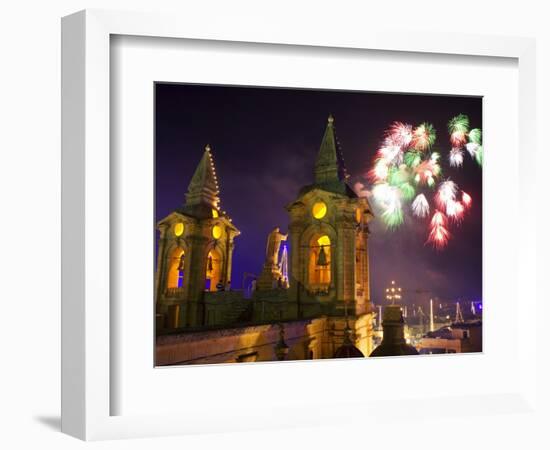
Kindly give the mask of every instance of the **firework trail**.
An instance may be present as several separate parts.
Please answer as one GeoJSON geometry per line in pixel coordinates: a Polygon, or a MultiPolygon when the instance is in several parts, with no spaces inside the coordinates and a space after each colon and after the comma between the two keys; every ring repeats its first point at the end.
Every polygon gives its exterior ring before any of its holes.
{"type": "Polygon", "coordinates": [[[450,134],[456,133],[458,132],[466,134],[469,130],[469,118],[463,114],[459,114],[451,119],[448,123],[448,129],[450,134]]]}
{"type": "Polygon", "coordinates": [[[453,148],[462,148],[467,142],[467,135],[469,128],[469,120],[467,116],[463,114],[460,114],[450,120],[448,124],[448,128],[450,136],[450,141],[453,148]]]}
{"type": "Polygon", "coordinates": [[[437,160],[439,158],[433,156],[438,154],[434,153],[430,159],[423,161],[417,165],[414,169],[414,180],[417,184],[421,185],[426,185],[430,187],[434,187],[436,178],[441,174],[441,168],[437,160]]]}
{"type": "Polygon", "coordinates": [[[481,141],[482,133],[480,129],[476,128],[475,128],[471,130],[470,131],[468,135],[469,139],[469,142],[474,143],[481,145],[481,141]]]}
{"type": "Polygon", "coordinates": [[[464,153],[461,147],[453,147],[450,152],[449,157],[449,162],[451,167],[461,167],[463,164],[463,157],[464,153]]]}
{"type": "Polygon", "coordinates": [[[413,213],[416,217],[423,218],[428,216],[430,209],[429,204],[424,194],[418,194],[411,206],[413,213]]]}
{"type": "Polygon", "coordinates": [[[453,220],[453,221],[458,222],[462,219],[464,212],[465,208],[463,204],[461,202],[455,201],[451,201],[447,202],[446,207],[446,212],[447,216],[453,220]]]}
{"type": "Polygon", "coordinates": [[[474,142],[470,142],[465,145],[466,149],[472,158],[475,158],[475,155],[480,145],[474,142]]]}
{"type": "Polygon", "coordinates": [[[412,126],[401,122],[393,122],[390,126],[385,135],[385,142],[390,145],[395,145],[401,147],[407,147],[410,143],[413,137],[412,130],[412,126]]]}
{"type": "Polygon", "coordinates": [[[374,186],[372,192],[377,203],[383,208],[382,217],[388,228],[395,228],[403,223],[403,213],[401,203],[401,194],[399,188],[390,185],[386,183],[382,183],[374,186]]]}
{"type": "Polygon", "coordinates": [[[482,167],[483,163],[483,148],[480,144],[477,149],[475,153],[475,159],[479,166],[482,167]]]}
{"type": "Polygon", "coordinates": [[[446,226],[447,224],[447,219],[444,214],[441,211],[437,210],[434,213],[430,222],[431,227],[442,226],[446,226]]]}
{"type": "Polygon", "coordinates": [[[422,157],[420,153],[416,151],[412,150],[411,151],[407,151],[404,155],[404,161],[407,166],[411,168],[414,168],[418,166],[422,160],[422,157]]]}
{"type": "Polygon", "coordinates": [[[379,150],[379,155],[381,159],[385,160],[388,164],[396,164],[398,165],[402,163],[403,159],[403,152],[400,146],[394,145],[391,145],[383,147],[379,150]]]}
{"type": "Polygon", "coordinates": [[[423,152],[430,148],[434,143],[436,139],[436,132],[434,128],[431,124],[425,122],[420,125],[413,130],[412,144],[415,150],[423,152]]]}
{"type": "Polygon", "coordinates": [[[472,200],[471,196],[465,192],[463,190],[462,193],[462,202],[465,208],[467,208],[471,206],[472,200]]]}
{"type": "Polygon", "coordinates": [[[431,227],[428,237],[428,242],[433,244],[436,249],[440,250],[444,248],[447,244],[450,237],[450,234],[447,228],[446,229],[447,220],[444,214],[437,210],[434,214],[430,223],[431,227]]]}
{"type": "MultiPolygon", "coordinates": [[[[438,249],[445,248],[450,238],[449,224],[458,225],[473,202],[471,196],[460,189],[456,183],[449,179],[441,181],[442,172],[439,153],[431,150],[436,141],[436,131],[432,124],[425,122],[415,127],[410,124],[396,121],[390,124],[383,136],[383,140],[372,168],[368,173],[368,177],[373,184],[372,192],[374,200],[382,211],[380,216],[388,229],[395,229],[402,225],[405,220],[403,206],[409,203],[413,216],[421,220],[427,218],[433,209],[434,213],[428,224],[428,242],[438,249]],[[431,206],[427,195],[430,191],[435,207],[431,206]]],[[[461,168],[464,163],[465,150],[481,166],[483,161],[482,132],[479,128],[469,129],[469,118],[463,113],[452,118],[448,123],[449,139],[452,146],[448,156],[449,166],[453,168],[461,168]]]]}
{"type": "Polygon", "coordinates": [[[463,114],[459,114],[451,119],[448,123],[448,130],[450,137],[450,143],[452,147],[449,156],[449,160],[451,167],[461,167],[463,163],[463,148],[465,148],[470,155],[480,167],[483,163],[482,133],[480,128],[469,129],[469,118],[463,114]]]}
{"type": "Polygon", "coordinates": [[[450,141],[453,148],[459,148],[459,149],[465,146],[467,142],[466,135],[465,133],[461,132],[455,132],[451,134],[450,141]]]}
{"type": "Polygon", "coordinates": [[[438,188],[435,198],[436,203],[439,208],[444,209],[446,208],[448,203],[455,201],[458,188],[456,184],[452,180],[448,180],[441,183],[438,188]]]}
{"type": "Polygon", "coordinates": [[[381,182],[387,178],[388,174],[388,164],[384,158],[378,158],[375,162],[373,169],[370,170],[368,174],[369,179],[374,183],[381,182]]]}

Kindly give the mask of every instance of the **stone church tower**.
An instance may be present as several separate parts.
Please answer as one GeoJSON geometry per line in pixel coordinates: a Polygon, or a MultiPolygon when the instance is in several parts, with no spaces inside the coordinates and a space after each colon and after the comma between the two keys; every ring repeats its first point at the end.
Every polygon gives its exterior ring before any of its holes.
{"type": "Polygon", "coordinates": [[[334,118],[330,115],[315,164],[314,183],[303,187],[298,194],[298,198],[287,207],[290,216],[289,241],[291,254],[290,269],[290,282],[291,296],[295,298],[314,298],[324,306],[324,310],[330,316],[342,317],[345,313],[355,318],[370,313],[368,238],[368,222],[373,216],[367,199],[359,197],[348,184],[348,178],[340,146],[335,133],[334,118]]]}
{"type": "Polygon", "coordinates": [[[156,300],[157,318],[161,318],[163,327],[172,328],[191,326],[201,326],[204,322],[204,291],[216,291],[219,284],[226,286],[231,278],[231,264],[235,237],[241,233],[232,223],[231,219],[225,212],[220,210],[219,188],[210,146],[206,146],[204,153],[188,187],[184,205],[156,224],[160,234],[157,263],[156,280],[156,300]]]}

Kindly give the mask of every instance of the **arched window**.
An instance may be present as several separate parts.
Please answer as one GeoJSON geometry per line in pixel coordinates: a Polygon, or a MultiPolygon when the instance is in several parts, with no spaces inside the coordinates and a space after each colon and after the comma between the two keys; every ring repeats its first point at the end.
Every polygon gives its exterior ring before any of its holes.
{"type": "Polygon", "coordinates": [[[310,243],[309,265],[308,270],[309,288],[313,291],[327,291],[331,282],[331,243],[330,238],[326,235],[319,236],[315,236],[310,243]]]}
{"type": "Polygon", "coordinates": [[[169,264],[167,282],[167,288],[179,288],[183,287],[185,262],[185,251],[181,248],[177,247],[172,253],[170,257],[169,264]]]}
{"type": "Polygon", "coordinates": [[[221,280],[221,256],[220,252],[213,248],[208,254],[207,259],[206,272],[205,289],[209,291],[218,291],[217,285],[221,280]]]}

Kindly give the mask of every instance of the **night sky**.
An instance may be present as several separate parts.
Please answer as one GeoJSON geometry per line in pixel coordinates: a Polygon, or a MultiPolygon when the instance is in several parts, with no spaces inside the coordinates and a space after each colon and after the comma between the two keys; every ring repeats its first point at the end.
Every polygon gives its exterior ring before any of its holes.
{"type": "MultiPolygon", "coordinates": [[[[227,211],[242,234],[237,237],[233,261],[232,286],[240,289],[243,272],[260,273],[264,259],[266,236],[277,225],[286,233],[289,217],[284,207],[295,199],[300,188],[313,182],[314,164],[330,112],[334,116],[336,129],[352,184],[358,181],[367,183],[364,177],[369,170],[385,130],[392,121],[400,121],[416,125],[425,121],[432,123],[438,132],[434,149],[441,152],[444,178],[449,177],[473,197],[473,204],[461,226],[449,226],[453,237],[444,251],[437,251],[426,243],[429,219],[414,219],[406,209],[405,222],[397,231],[388,231],[379,218],[371,222],[370,249],[371,299],[381,304],[385,287],[393,279],[405,289],[404,302],[417,303],[431,296],[443,300],[482,300],[482,171],[466,152],[462,169],[448,167],[448,120],[460,113],[469,115],[471,127],[482,128],[482,102],[481,98],[284,89],[166,84],[156,84],[156,150],[156,222],[182,204],[189,182],[208,142],[211,146],[220,186],[221,209],[227,211]],[[422,294],[414,293],[418,289],[428,291],[422,294]]],[[[371,199],[375,214],[378,210],[371,199]]]]}

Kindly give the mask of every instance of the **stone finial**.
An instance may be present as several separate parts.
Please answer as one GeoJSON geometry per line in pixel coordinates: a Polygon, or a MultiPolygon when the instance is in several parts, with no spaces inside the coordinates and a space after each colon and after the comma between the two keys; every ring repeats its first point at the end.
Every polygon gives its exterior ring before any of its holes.
{"type": "Polygon", "coordinates": [[[400,306],[396,305],[389,305],[384,308],[383,319],[383,321],[389,323],[402,323],[403,321],[402,311],[400,306]]]}
{"type": "Polygon", "coordinates": [[[211,151],[211,147],[210,144],[206,144],[205,149],[205,151],[209,152],[211,151]]]}
{"type": "Polygon", "coordinates": [[[334,120],[334,118],[332,114],[329,114],[328,119],[328,124],[333,124],[334,120]]]}
{"type": "Polygon", "coordinates": [[[406,343],[404,332],[404,321],[401,309],[401,307],[397,305],[389,305],[384,308],[382,325],[383,327],[383,338],[382,342],[370,355],[371,357],[386,356],[413,355],[419,354],[416,348],[406,343]]]}

